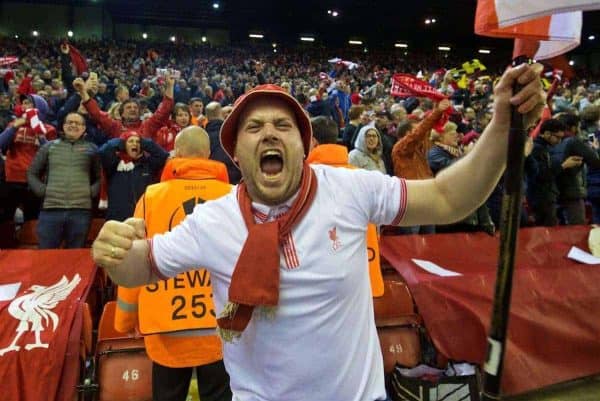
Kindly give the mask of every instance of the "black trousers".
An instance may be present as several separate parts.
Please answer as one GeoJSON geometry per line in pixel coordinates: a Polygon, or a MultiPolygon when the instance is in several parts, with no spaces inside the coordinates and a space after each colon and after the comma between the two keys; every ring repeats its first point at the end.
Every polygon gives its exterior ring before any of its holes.
{"type": "Polygon", "coordinates": [[[163,366],[153,361],[152,380],[152,385],[153,401],[186,401],[193,370],[196,369],[199,396],[201,401],[231,401],[232,395],[229,383],[229,376],[225,369],[223,360],[214,363],[195,367],[177,368],[172,368],[163,366]]]}
{"type": "Polygon", "coordinates": [[[23,212],[25,221],[37,219],[40,211],[41,203],[41,199],[35,196],[28,188],[26,183],[10,182],[5,184],[2,195],[4,198],[0,217],[1,221],[12,221],[16,209],[21,205],[23,212]]]}

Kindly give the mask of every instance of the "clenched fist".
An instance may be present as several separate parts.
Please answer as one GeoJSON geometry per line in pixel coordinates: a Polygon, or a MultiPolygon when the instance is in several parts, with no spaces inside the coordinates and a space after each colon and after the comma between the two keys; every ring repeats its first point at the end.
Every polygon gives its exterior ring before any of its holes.
{"type": "Polygon", "coordinates": [[[123,222],[113,221],[109,221],[104,224],[92,246],[92,256],[95,263],[100,266],[106,269],[113,269],[119,266],[128,253],[132,246],[135,239],[145,239],[145,224],[143,219],[135,218],[129,218],[123,222]]]}

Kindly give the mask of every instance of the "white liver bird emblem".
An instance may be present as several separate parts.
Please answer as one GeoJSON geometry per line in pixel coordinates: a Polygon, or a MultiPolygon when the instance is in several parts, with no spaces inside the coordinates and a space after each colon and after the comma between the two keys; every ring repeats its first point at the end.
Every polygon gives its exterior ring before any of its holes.
{"type": "Polygon", "coordinates": [[[35,343],[23,346],[27,351],[36,348],[48,348],[48,344],[42,343],[40,337],[41,332],[49,326],[49,320],[52,320],[52,330],[55,331],[59,322],[59,318],[57,314],[51,311],[61,301],[65,300],[81,280],[80,274],[76,274],[71,281],[64,276],[55,284],[48,286],[32,285],[26,294],[16,298],[9,304],[8,311],[12,316],[20,321],[16,331],[16,335],[12,343],[7,347],[0,350],[0,356],[11,351],[18,351],[21,347],[17,345],[18,341],[25,332],[32,331],[35,333],[35,343]]]}

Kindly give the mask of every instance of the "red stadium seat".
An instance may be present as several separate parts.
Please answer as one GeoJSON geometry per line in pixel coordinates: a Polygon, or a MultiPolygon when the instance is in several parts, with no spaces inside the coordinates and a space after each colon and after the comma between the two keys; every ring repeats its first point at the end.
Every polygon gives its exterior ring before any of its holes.
{"type": "Polygon", "coordinates": [[[114,328],[114,318],[116,302],[112,301],[106,304],[100,322],[98,332],[98,341],[96,346],[97,370],[96,378],[99,385],[98,401],[152,401],[152,363],[145,351],[143,338],[137,336],[133,337],[117,332],[114,328]]]}
{"type": "Polygon", "coordinates": [[[374,306],[375,320],[384,359],[384,373],[390,373],[396,364],[408,367],[415,367],[421,360],[421,345],[420,338],[422,327],[422,319],[416,312],[412,296],[406,284],[396,278],[388,275],[384,280],[384,294],[381,298],[373,298],[374,306]]]}

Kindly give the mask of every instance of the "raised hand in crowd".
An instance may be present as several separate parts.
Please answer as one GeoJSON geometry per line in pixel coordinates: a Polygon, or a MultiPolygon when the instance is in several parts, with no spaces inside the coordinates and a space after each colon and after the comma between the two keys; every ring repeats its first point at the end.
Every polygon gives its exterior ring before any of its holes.
{"type": "Polygon", "coordinates": [[[80,95],[83,102],[86,102],[90,97],[87,92],[86,89],[86,85],[85,81],[81,78],[76,78],[73,82],[73,86],[76,92],[80,95]]]}
{"type": "Polygon", "coordinates": [[[452,104],[450,100],[448,99],[444,99],[438,103],[437,106],[438,110],[439,110],[443,112],[450,108],[452,104]]]}
{"type": "Polygon", "coordinates": [[[172,99],[174,98],[174,91],[175,79],[171,73],[172,72],[168,71],[165,77],[166,87],[165,92],[165,96],[166,96],[172,99]]]}

